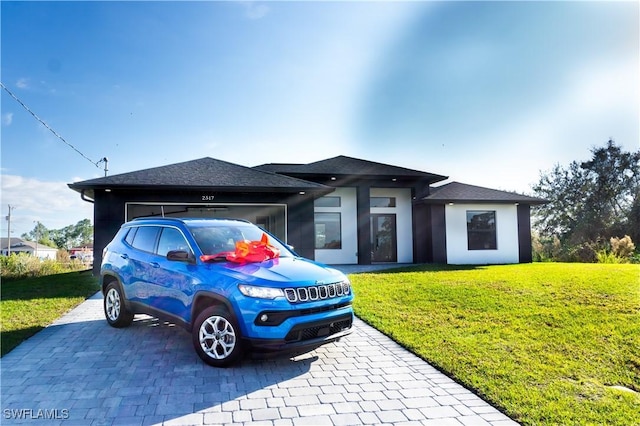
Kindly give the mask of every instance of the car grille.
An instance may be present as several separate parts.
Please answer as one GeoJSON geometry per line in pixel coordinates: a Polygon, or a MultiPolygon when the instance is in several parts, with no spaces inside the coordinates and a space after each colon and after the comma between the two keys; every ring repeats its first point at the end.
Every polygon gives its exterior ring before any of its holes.
{"type": "Polygon", "coordinates": [[[284,290],[287,300],[292,303],[298,303],[312,301],[322,300],[349,295],[351,292],[351,287],[348,281],[334,283],[314,286],[310,286],[294,288],[287,288],[284,290]]]}
{"type": "Polygon", "coordinates": [[[315,338],[327,336],[337,333],[343,330],[349,329],[352,325],[352,318],[336,321],[330,323],[294,329],[289,332],[285,338],[285,341],[289,342],[310,340],[315,338]]]}

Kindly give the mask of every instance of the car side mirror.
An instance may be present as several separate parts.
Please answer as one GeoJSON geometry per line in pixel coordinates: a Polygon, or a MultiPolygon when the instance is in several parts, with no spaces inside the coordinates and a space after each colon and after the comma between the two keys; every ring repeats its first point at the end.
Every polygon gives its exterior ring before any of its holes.
{"type": "Polygon", "coordinates": [[[172,250],[167,253],[167,259],[171,261],[180,261],[190,263],[190,264],[195,263],[195,259],[194,257],[190,252],[182,250],[172,250]]]}

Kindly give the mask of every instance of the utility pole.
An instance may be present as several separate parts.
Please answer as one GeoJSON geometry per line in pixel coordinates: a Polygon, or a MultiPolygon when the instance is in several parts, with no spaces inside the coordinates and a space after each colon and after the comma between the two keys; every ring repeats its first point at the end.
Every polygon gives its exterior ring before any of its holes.
{"type": "Polygon", "coordinates": [[[96,164],[97,167],[100,163],[104,163],[104,176],[107,177],[108,171],[108,161],[109,161],[107,157],[103,157],[103,158],[99,160],[96,164]]]}
{"type": "Polygon", "coordinates": [[[39,231],[39,227],[40,223],[39,221],[35,221],[33,222],[36,223],[35,231],[36,237],[35,257],[39,259],[38,249],[39,231]]]}
{"type": "Polygon", "coordinates": [[[16,209],[10,205],[8,205],[8,214],[6,217],[6,219],[8,223],[7,228],[7,237],[8,235],[7,242],[7,255],[8,257],[11,253],[11,239],[10,234],[11,236],[11,229],[10,231],[11,225],[11,213],[12,209],[16,209]]]}

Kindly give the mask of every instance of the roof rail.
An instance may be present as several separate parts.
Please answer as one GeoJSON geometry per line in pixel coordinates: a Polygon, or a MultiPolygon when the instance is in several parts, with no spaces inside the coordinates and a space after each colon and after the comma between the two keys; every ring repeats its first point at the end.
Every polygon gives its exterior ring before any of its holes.
{"type": "Polygon", "coordinates": [[[205,220],[236,221],[246,223],[253,223],[246,219],[239,218],[217,217],[209,217],[211,218],[203,217],[169,217],[155,216],[153,217],[138,217],[131,220],[130,222],[137,221],[166,220],[170,220],[178,222],[182,222],[185,220],[205,220]]]}

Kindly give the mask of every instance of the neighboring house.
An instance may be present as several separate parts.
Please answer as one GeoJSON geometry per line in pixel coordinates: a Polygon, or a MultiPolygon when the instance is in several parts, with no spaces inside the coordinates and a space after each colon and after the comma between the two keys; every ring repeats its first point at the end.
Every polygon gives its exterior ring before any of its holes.
{"type": "Polygon", "coordinates": [[[517,194],[455,183],[438,186],[432,185],[447,180],[446,176],[343,156],[307,164],[266,164],[250,168],[211,158],[202,159],[68,184],[86,201],[94,203],[95,270],[99,267],[102,250],[125,221],[144,216],[232,217],[248,219],[273,233],[303,256],[331,264],[414,263],[512,263],[532,261],[529,207],[545,200],[517,194]]]}
{"type": "Polygon", "coordinates": [[[0,253],[5,256],[8,251],[7,248],[10,245],[18,244],[23,242],[24,241],[20,238],[14,237],[9,238],[5,237],[1,237],[0,240],[0,253]]]}
{"type": "Polygon", "coordinates": [[[56,260],[57,249],[30,241],[26,241],[16,238],[10,238],[10,247],[7,243],[8,239],[3,237],[0,243],[0,250],[3,255],[18,253],[25,253],[39,258],[43,260],[47,259],[56,260]]]}
{"type": "Polygon", "coordinates": [[[93,243],[89,243],[78,247],[73,247],[69,250],[69,254],[72,259],[77,259],[87,263],[93,262],[93,243]]]}

